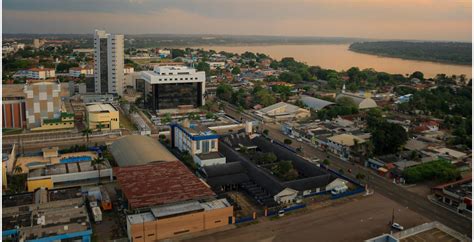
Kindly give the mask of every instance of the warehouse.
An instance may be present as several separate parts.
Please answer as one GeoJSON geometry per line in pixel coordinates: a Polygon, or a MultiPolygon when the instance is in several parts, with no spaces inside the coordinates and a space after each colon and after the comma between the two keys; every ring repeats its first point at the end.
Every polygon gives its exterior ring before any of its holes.
{"type": "Polygon", "coordinates": [[[185,165],[179,161],[173,161],[153,162],[149,164],[115,168],[114,172],[123,195],[128,204],[128,209],[134,213],[127,215],[127,230],[130,241],[152,241],[223,226],[233,222],[233,208],[226,199],[216,199],[215,194],[204,182],[191,173],[185,165]]]}
{"type": "Polygon", "coordinates": [[[121,138],[111,144],[110,150],[119,167],[131,166],[136,165],[141,165],[157,161],[177,161],[178,159],[160,143],[152,138],[147,136],[135,135],[131,135],[121,138]]]}

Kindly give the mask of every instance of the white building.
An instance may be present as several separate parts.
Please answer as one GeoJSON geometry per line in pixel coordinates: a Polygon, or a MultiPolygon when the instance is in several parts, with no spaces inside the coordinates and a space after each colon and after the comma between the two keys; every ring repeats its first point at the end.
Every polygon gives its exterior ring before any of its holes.
{"type": "Polygon", "coordinates": [[[88,76],[92,76],[94,73],[94,68],[85,66],[86,67],[74,67],[69,69],[69,75],[72,77],[78,78],[79,77],[82,75],[88,76]]]}
{"type": "Polygon", "coordinates": [[[100,30],[95,30],[94,37],[94,47],[95,51],[94,56],[94,68],[95,90],[96,93],[112,93],[122,95],[123,91],[124,71],[124,35],[110,34],[100,30]]]}
{"type": "Polygon", "coordinates": [[[205,72],[201,71],[197,71],[193,68],[182,66],[155,66],[153,71],[141,71],[141,77],[145,82],[145,93],[152,93],[152,106],[153,110],[173,109],[189,107],[190,108],[196,108],[204,105],[205,103],[204,95],[205,91],[205,72]]]}
{"type": "Polygon", "coordinates": [[[215,62],[211,62],[209,61],[205,63],[209,64],[211,70],[214,70],[218,68],[218,67],[222,69],[223,68],[225,67],[225,62],[223,61],[215,62]]]}
{"type": "Polygon", "coordinates": [[[171,125],[171,138],[172,146],[177,148],[183,152],[188,152],[193,158],[196,164],[200,166],[207,166],[226,163],[226,158],[221,155],[218,151],[218,140],[219,136],[206,127],[200,125],[190,124],[187,120],[182,124],[184,125],[176,124],[171,125]]]}
{"type": "Polygon", "coordinates": [[[55,73],[55,69],[51,68],[31,68],[33,69],[29,69],[27,73],[27,78],[32,79],[45,79],[54,78],[56,77],[55,73]]]}

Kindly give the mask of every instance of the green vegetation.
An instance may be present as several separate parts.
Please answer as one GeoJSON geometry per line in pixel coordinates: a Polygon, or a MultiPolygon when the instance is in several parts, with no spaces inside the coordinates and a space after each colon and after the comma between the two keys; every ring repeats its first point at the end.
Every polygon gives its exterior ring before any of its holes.
{"type": "Polygon", "coordinates": [[[380,110],[376,109],[370,110],[367,114],[367,121],[368,129],[371,133],[371,142],[373,145],[373,149],[374,154],[379,155],[392,154],[398,152],[401,147],[405,144],[408,139],[408,135],[403,127],[397,124],[387,122],[384,118],[382,118],[380,110]]]}
{"type": "Polygon", "coordinates": [[[12,194],[26,192],[26,187],[27,175],[26,173],[24,174],[19,174],[11,175],[7,175],[7,182],[8,184],[6,194],[12,194]]]}
{"type": "Polygon", "coordinates": [[[409,59],[450,63],[470,65],[472,62],[472,55],[471,57],[472,48],[471,43],[447,42],[419,42],[397,41],[381,41],[379,42],[357,42],[350,45],[349,49],[352,51],[370,54],[409,59]]]}
{"type": "Polygon", "coordinates": [[[322,109],[317,112],[317,118],[321,120],[329,120],[337,117],[338,116],[357,114],[359,111],[357,107],[353,102],[351,99],[344,97],[342,98],[341,98],[337,101],[336,105],[328,109],[322,109]]]}
{"type": "Polygon", "coordinates": [[[436,179],[436,180],[440,182],[445,182],[450,181],[456,179],[460,177],[460,172],[448,161],[440,159],[438,160],[426,163],[412,167],[406,168],[403,172],[403,176],[405,180],[409,183],[413,183],[436,179]]]}
{"type": "Polygon", "coordinates": [[[284,140],[284,144],[290,145],[292,142],[292,140],[287,138],[285,139],[284,140]]]}
{"type": "Polygon", "coordinates": [[[298,173],[296,169],[294,169],[292,162],[288,160],[282,160],[275,164],[271,169],[274,174],[275,175],[279,178],[285,181],[293,180],[297,178],[298,177],[298,173]]]}

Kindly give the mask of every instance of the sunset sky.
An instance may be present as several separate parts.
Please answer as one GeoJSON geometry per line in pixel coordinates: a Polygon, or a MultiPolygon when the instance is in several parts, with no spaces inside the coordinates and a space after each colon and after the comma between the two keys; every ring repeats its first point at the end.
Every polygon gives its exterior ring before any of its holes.
{"type": "Polygon", "coordinates": [[[109,32],[129,34],[150,33],[201,34],[264,35],[309,36],[355,37],[390,39],[443,40],[471,41],[471,0],[25,0],[24,0],[3,0],[3,33],[92,33],[95,28],[105,29],[109,32]]]}

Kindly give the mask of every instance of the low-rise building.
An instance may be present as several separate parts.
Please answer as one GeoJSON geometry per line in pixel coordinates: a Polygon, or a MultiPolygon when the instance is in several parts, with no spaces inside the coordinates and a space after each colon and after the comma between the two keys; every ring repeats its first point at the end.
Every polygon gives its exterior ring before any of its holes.
{"type": "Polygon", "coordinates": [[[56,76],[55,69],[51,68],[32,68],[28,70],[27,78],[34,79],[46,79],[55,78],[56,76]]]}
{"type": "Polygon", "coordinates": [[[2,196],[2,239],[7,240],[11,237],[15,241],[91,241],[92,229],[88,214],[81,191],[79,187],[74,188],[53,190],[39,189],[33,192],[2,196]]]}
{"type": "Polygon", "coordinates": [[[112,104],[108,103],[91,103],[86,105],[87,115],[87,121],[88,127],[92,130],[114,130],[120,128],[119,117],[119,112],[112,104]]]}
{"type": "Polygon", "coordinates": [[[81,67],[73,67],[69,69],[69,75],[72,77],[78,78],[82,75],[87,76],[93,76],[94,72],[94,68],[93,67],[83,66],[81,67]]]}
{"type": "Polygon", "coordinates": [[[337,101],[343,98],[347,98],[351,100],[357,107],[359,109],[363,109],[376,108],[377,106],[377,104],[372,98],[355,94],[351,93],[346,93],[344,92],[337,95],[336,100],[337,101]]]}
{"type": "Polygon", "coordinates": [[[99,165],[91,165],[91,160],[76,162],[72,158],[71,162],[66,162],[48,165],[35,168],[30,168],[27,179],[27,187],[29,192],[34,191],[39,188],[46,188],[50,189],[68,187],[82,185],[95,184],[100,179],[112,181],[113,180],[112,169],[108,161],[104,161],[104,163],[99,165]]]}
{"type": "Polygon", "coordinates": [[[156,162],[143,165],[115,168],[114,172],[125,199],[128,203],[130,209],[140,213],[127,215],[127,232],[130,241],[153,241],[224,226],[233,222],[233,208],[226,199],[216,199],[215,194],[203,181],[199,179],[180,161],[172,161],[156,162]]]}
{"type": "Polygon", "coordinates": [[[471,217],[472,213],[472,177],[469,176],[465,178],[458,181],[443,184],[433,187],[432,190],[434,197],[437,201],[446,205],[454,209],[458,212],[466,215],[471,217]]]}
{"type": "Polygon", "coordinates": [[[340,134],[328,138],[327,147],[330,151],[337,155],[342,159],[346,160],[350,160],[355,152],[359,152],[361,153],[365,152],[365,144],[367,140],[351,134],[340,134]]]}
{"type": "Polygon", "coordinates": [[[256,114],[260,116],[265,120],[274,121],[279,121],[298,120],[306,118],[310,116],[310,111],[306,109],[290,104],[283,102],[278,103],[274,104],[256,111],[256,114]]]}
{"type": "Polygon", "coordinates": [[[218,151],[218,141],[219,135],[215,134],[212,130],[204,126],[196,124],[191,124],[186,119],[183,125],[177,124],[171,124],[171,142],[172,146],[177,148],[181,151],[185,151],[192,155],[195,162],[200,166],[204,166],[220,164],[224,164],[226,160],[218,151]]]}

